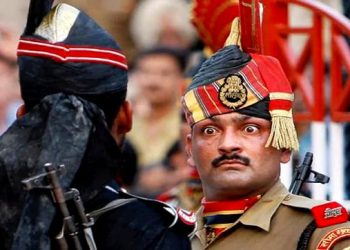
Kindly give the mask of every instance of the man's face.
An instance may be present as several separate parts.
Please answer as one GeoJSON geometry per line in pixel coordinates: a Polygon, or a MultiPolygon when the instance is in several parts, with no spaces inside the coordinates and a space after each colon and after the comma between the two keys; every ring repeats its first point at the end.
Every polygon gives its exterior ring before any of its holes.
{"type": "Polygon", "coordinates": [[[137,64],[136,79],[141,89],[142,94],[151,105],[163,105],[168,103],[172,103],[179,98],[179,93],[181,86],[182,82],[184,79],[181,71],[176,59],[169,55],[163,54],[156,54],[152,55],[148,55],[140,59],[137,64]]]}
{"type": "Polygon", "coordinates": [[[208,119],[196,123],[193,127],[192,134],[187,137],[187,148],[189,152],[189,163],[197,166],[202,182],[205,196],[207,200],[228,200],[244,198],[264,193],[271,188],[274,183],[278,180],[280,172],[280,162],[285,163],[289,161],[290,157],[290,150],[280,150],[270,147],[266,148],[265,144],[270,133],[271,123],[270,121],[233,112],[228,114],[218,115],[208,119]]]}

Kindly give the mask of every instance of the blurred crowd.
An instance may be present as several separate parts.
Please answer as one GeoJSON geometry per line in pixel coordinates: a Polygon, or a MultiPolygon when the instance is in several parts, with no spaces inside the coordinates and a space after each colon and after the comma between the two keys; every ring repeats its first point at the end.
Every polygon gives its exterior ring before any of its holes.
{"type": "MultiPolygon", "coordinates": [[[[114,36],[118,38],[118,42],[126,53],[129,65],[129,82],[128,99],[133,103],[134,121],[132,132],[127,136],[124,148],[126,156],[124,171],[117,177],[124,187],[136,194],[159,199],[190,210],[194,210],[198,207],[201,197],[201,189],[199,177],[194,166],[188,166],[184,144],[189,128],[180,109],[180,97],[186,87],[194,68],[201,62],[203,55],[203,45],[190,21],[190,0],[99,0],[68,0],[59,2],[65,2],[73,5],[85,11],[114,36]]],[[[21,28],[12,30],[4,23],[0,24],[0,131],[4,131],[14,119],[16,109],[21,103],[19,90],[15,49],[21,28]]],[[[18,1],[23,3],[11,3],[21,9],[26,9],[27,1],[18,1]]]]}

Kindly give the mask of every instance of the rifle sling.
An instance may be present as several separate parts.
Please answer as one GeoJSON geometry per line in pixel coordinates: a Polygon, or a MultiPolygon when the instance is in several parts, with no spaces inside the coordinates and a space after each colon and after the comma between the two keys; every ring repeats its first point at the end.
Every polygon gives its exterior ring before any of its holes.
{"type": "Polygon", "coordinates": [[[93,218],[95,222],[97,220],[99,216],[114,209],[129,203],[138,199],[134,198],[127,198],[125,199],[117,199],[112,201],[108,203],[103,207],[99,209],[93,211],[87,214],[87,216],[93,218]]]}

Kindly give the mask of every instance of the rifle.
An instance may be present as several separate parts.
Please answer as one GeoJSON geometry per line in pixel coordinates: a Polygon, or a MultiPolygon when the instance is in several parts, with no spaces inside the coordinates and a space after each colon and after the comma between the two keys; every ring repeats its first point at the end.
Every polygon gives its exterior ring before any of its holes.
{"type": "Polygon", "coordinates": [[[63,173],[65,168],[64,165],[59,165],[58,167],[54,167],[51,163],[47,163],[44,165],[46,172],[32,177],[27,178],[21,181],[26,190],[39,189],[46,189],[50,190],[54,202],[57,206],[63,218],[63,226],[61,231],[56,238],[60,247],[60,249],[65,250],[69,248],[69,245],[73,245],[75,250],[81,250],[83,245],[79,236],[79,227],[77,227],[77,223],[74,221],[75,217],[71,215],[70,211],[67,205],[67,201],[73,200],[74,206],[80,222],[84,229],[85,242],[89,247],[89,249],[97,249],[92,235],[91,226],[94,224],[93,219],[87,216],[78,190],[73,188],[64,193],[64,191],[60,183],[59,176],[63,173]],[[68,244],[67,239],[69,240],[70,244],[68,244]]]}
{"type": "Polygon", "coordinates": [[[327,176],[313,170],[312,170],[311,166],[313,159],[313,154],[309,152],[307,152],[303,160],[302,164],[294,169],[294,173],[291,185],[290,184],[289,191],[293,194],[299,194],[302,187],[305,182],[308,183],[319,183],[324,184],[329,182],[330,178],[327,176]]]}

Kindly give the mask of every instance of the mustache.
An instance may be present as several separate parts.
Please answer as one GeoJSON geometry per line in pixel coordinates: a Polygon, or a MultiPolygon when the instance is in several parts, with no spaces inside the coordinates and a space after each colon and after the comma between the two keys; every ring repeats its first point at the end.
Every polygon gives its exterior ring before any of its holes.
{"type": "Polygon", "coordinates": [[[247,166],[250,165],[250,159],[246,157],[240,155],[236,153],[234,153],[230,155],[225,154],[220,156],[221,157],[216,158],[212,161],[212,165],[215,167],[218,167],[222,161],[227,160],[236,160],[241,162],[242,164],[247,166]]]}

